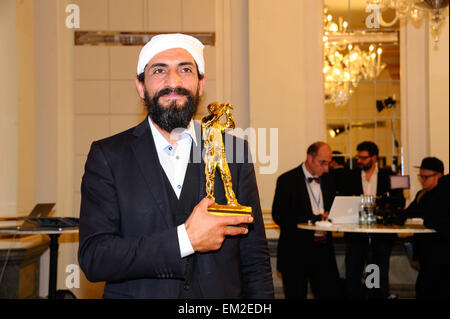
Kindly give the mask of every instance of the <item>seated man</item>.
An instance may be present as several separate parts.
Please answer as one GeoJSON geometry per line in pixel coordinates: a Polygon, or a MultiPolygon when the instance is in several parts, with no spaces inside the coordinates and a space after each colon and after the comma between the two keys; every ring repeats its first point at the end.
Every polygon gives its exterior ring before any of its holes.
{"type": "Polygon", "coordinates": [[[434,157],[426,157],[422,162],[420,169],[419,178],[422,188],[416,195],[415,199],[409,206],[406,211],[408,217],[419,217],[424,219],[424,225],[429,228],[435,229],[438,233],[430,234],[414,234],[414,256],[418,259],[420,268],[416,283],[416,297],[420,299],[427,298],[448,298],[449,279],[448,275],[449,263],[449,195],[448,174],[443,177],[444,167],[443,162],[434,157]]]}

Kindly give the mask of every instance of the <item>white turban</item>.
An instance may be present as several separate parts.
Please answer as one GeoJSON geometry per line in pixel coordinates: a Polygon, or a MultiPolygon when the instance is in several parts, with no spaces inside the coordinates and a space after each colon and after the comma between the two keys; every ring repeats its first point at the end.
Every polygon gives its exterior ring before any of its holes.
{"type": "Polygon", "coordinates": [[[196,38],[188,35],[178,33],[176,34],[161,34],[153,37],[142,49],[140,53],[137,68],[137,73],[138,75],[144,72],[146,66],[155,55],[163,51],[175,48],[183,48],[191,54],[197,65],[200,74],[205,74],[205,64],[203,54],[204,45],[196,38]]]}

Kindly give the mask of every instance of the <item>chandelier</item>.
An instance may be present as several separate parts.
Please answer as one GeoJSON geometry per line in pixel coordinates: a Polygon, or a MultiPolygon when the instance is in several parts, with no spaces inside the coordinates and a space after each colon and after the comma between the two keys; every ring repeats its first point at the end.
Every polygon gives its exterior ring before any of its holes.
{"type": "Polygon", "coordinates": [[[354,34],[347,31],[348,23],[340,17],[338,23],[333,22],[333,16],[327,13],[329,9],[325,8],[324,13],[324,35],[323,39],[324,45],[324,64],[323,71],[324,77],[325,103],[332,103],[336,106],[342,106],[348,103],[351,95],[357,87],[361,80],[371,80],[377,77],[385,67],[387,64],[381,63],[382,47],[377,48],[374,44],[370,44],[368,51],[361,49],[358,44],[354,44],[347,40],[354,34]],[[335,40],[337,36],[341,40],[335,40]]]}
{"type": "Polygon", "coordinates": [[[367,4],[377,5],[382,11],[387,8],[395,9],[396,15],[393,21],[388,23],[383,20],[382,14],[378,15],[380,25],[387,27],[392,26],[399,19],[407,20],[408,18],[415,22],[421,20],[428,13],[429,16],[430,30],[435,43],[439,42],[439,32],[445,21],[445,17],[446,9],[449,4],[449,0],[367,0],[367,4]]]}

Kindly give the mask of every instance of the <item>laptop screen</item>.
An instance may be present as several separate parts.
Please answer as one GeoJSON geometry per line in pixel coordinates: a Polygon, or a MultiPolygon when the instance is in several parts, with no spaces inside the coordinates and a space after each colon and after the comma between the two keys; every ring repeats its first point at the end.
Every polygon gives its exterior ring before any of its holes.
{"type": "Polygon", "coordinates": [[[409,175],[403,176],[391,175],[390,178],[390,189],[409,189],[410,187],[410,179],[409,175]]]}
{"type": "Polygon", "coordinates": [[[55,204],[56,203],[40,203],[36,205],[35,206],[31,212],[28,217],[47,217],[53,208],[55,204]]]}
{"type": "Polygon", "coordinates": [[[329,218],[333,224],[352,223],[358,223],[359,218],[359,214],[360,196],[335,196],[332,206],[330,210],[329,218]]]}

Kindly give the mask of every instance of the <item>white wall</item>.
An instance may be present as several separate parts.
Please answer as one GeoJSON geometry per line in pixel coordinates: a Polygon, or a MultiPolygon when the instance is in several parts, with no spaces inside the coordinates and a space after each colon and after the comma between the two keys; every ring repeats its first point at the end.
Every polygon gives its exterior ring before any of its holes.
{"type": "Polygon", "coordinates": [[[429,36],[428,47],[428,54],[429,70],[428,77],[429,81],[428,85],[429,97],[429,118],[430,140],[430,155],[438,157],[444,162],[445,172],[449,173],[449,81],[449,18],[447,9],[447,14],[445,24],[441,30],[440,39],[437,45],[435,45],[433,39],[429,36]]]}

